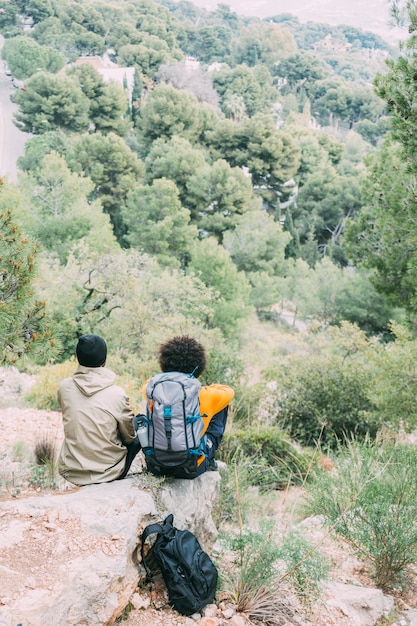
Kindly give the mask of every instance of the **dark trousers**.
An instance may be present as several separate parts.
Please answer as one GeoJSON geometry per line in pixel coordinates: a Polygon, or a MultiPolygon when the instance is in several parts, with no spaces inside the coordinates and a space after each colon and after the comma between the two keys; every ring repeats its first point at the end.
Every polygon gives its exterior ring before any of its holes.
{"type": "MultiPolygon", "coordinates": [[[[127,445],[127,453],[125,462],[125,466],[122,474],[119,476],[117,480],[121,480],[121,479],[125,478],[131,466],[134,459],[141,449],[141,446],[137,434],[132,443],[127,445]]],[[[133,420],[135,431],[136,432],[138,425],[139,418],[142,416],[136,415],[133,420]]]]}

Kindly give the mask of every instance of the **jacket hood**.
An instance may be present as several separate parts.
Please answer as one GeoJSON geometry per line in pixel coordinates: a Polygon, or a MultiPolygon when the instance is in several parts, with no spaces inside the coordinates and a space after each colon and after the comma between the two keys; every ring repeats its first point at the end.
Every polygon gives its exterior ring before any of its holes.
{"type": "Polygon", "coordinates": [[[76,371],[72,377],[73,380],[78,389],[86,396],[91,396],[104,389],[113,385],[116,379],[116,374],[107,368],[102,367],[92,368],[79,365],[76,371]]]}

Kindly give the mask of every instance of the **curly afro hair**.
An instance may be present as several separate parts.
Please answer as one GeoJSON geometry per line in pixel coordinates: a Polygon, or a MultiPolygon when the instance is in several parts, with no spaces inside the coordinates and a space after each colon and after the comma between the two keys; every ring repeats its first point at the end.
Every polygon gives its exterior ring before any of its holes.
{"type": "Polygon", "coordinates": [[[196,340],[188,336],[177,336],[162,344],[159,349],[159,364],[163,372],[172,372],[174,371],[189,374],[193,373],[196,379],[202,374],[206,366],[206,357],[204,347],[196,340]]]}

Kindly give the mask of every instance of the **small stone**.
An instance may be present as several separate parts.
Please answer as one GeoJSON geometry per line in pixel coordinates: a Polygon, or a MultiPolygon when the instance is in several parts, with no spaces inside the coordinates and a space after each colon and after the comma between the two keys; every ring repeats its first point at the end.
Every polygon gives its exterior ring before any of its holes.
{"type": "Polygon", "coordinates": [[[207,617],[215,617],[217,614],[217,610],[218,612],[217,606],[214,604],[210,604],[206,606],[204,610],[204,616],[207,617]]]}
{"type": "Polygon", "coordinates": [[[138,592],[132,595],[131,601],[135,609],[145,609],[149,608],[150,604],[150,598],[141,596],[138,592]]]}
{"type": "Polygon", "coordinates": [[[202,616],[201,615],[200,613],[195,613],[191,615],[191,619],[194,621],[200,621],[202,616]]]}
{"type": "Polygon", "coordinates": [[[235,609],[231,608],[226,608],[226,609],[222,611],[222,616],[226,619],[231,619],[235,614],[235,609]]]}
{"type": "Polygon", "coordinates": [[[203,617],[200,622],[199,621],[200,626],[220,626],[220,620],[215,617],[203,617]]]}
{"type": "Polygon", "coordinates": [[[247,622],[241,615],[236,614],[231,618],[230,622],[230,626],[246,626],[247,622]]]}

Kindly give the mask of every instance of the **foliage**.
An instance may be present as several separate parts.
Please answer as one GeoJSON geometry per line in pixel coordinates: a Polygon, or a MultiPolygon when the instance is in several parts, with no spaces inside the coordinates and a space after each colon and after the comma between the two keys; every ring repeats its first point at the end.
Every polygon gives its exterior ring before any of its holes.
{"type": "Polygon", "coordinates": [[[225,433],[219,453],[219,457],[229,463],[232,458],[237,465],[246,459],[251,459],[248,470],[248,479],[250,484],[259,486],[260,490],[282,489],[291,484],[303,484],[308,473],[312,459],[311,453],[297,449],[289,438],[281,429],[274,427],[251,427],[247,429],[235,430],[225,433]]]}
{"type": "Polygon", "coordinates": [[[285,363],[268,374],[271,380],[276,380],[277,388],[275,397],[276,405],[276,423],[289,433],[291,437],[305,445],[314,445],[319,442],[324,446],[335,447],[338,443],[348,440],[353,436],[362,439],[368,436],[375,437],[380,425],[378,418],[372,411],[375,407],[370,398],[369,390],[370,380],[365,374],[364,363],[360,360],[350,360],[338,355],[312,354],[307,357],[296,355],[289,357],[285,363]]]}
{"type": "Polygon", "coordinates": [[[0,215],[0,238],[1,242],[0,277],[0,363],[16,363],[17,359],[27,353],[42,354],[43,358],[53,354],[55,342],[47,325],[45,306],[45,302],[36,299],[34,283],[36,263],[36,258],[39,251],[39,244],[32,241],[22,233],[20,226],[13,220],[13,211],[6,206],[14,206],[13,200],[9,195],[0,184],[0,196],[2,200],[3,209],[0,215]]]}
{"type": "Polygon", "coordinates": [[[263,521],[258,532],[241,527],[238,535],[224,534],[219,540],[224,549],[228,565],[223,570],[221,578],[221,588],[236,606],[237,610],[243,612],[252,620],[259,621],[268,626],[282,626],[288,623],[294,623],[299,608],[296,596],[305,601],[307,592],[313,592],[317,598],[319,594],[318,583],[325,577],[328,569],[321,556],[317,555],[307,542],[298,537],[290,536],[280,546],[274,534],[272,523],[263,521]]]}
{"type": "Polygon", "coordinates": [[[264,211],[253,210],[247,212],[236,220],[234,230],[228,230],[224,237],[223,244],[230,254],[239,271],[250,273],[266,272],[271,275],[283,275],[285,265],[285,247],[289,239],[289,234],[283,232],[282,226],[264,211]]]}
{"type": "Polygon", "coordinates": [[[260,81],[255,69],[242,64],[233,68],[223,67],[213,75],[213,84],[220,95],[221,99],[221,107],[226,116],[235,120],[241,118],[243,111],[250,117],[257,113],[270,110],[277,97],[277,92],[272,83],[272,76],[268,73],[268,81],[260,81]],[[230,106],[231,98],[236,96],[240,97],[244,107],[239,116],[238,111],[230,106]]]}
{"type": "Polygon", "coordinates": [[[36,442],[34,447],[35,463],[31,469],[31,474],[30,483],[34,486],[42,489],[57,488],[59,479],[56,460],[56,452],[55,442],[46,436],[36,442]]]}
{"type": "Polygon", "coordinates": [[[408,167],[401,154],[401,147],[385,142],[381,149],[368,163],[368,175],[364,188],[365,208],[359,215],[357,220],[348,222],[346,231],[347,251],[355,262],[375,270],[372,280],[379,292],[386,295],[392,303],[404,307],[413,315],[416,309],[417,295],[415,290],[416,268],[417,263],[414,253],[414,244],[416,236],[414,221],[414,214],[417,201],[415,175],[408,171],[408,167]]]}
{"type": "Polygon", "coordinates": [[[374,404],[376,413],[380,416],[381,421],[390,427],[396,430],[402,427],[411,432],[417,425],[417,410],[415,405],[416,389],[416,369],[415,358],[417,343],[410,333],[397,324],[391,324],[390,329],[396,341],[380,346],[374,352],[372,361],[373,365],[370,373],[371,379],[371,384],[369,388],[369,396],[374,404]]]}
{"type": "Polygon", "coordinates": [[[87,130],[89,125],[89,102],[76,82],[67,76],[54,75],[40,72],[30,77],[26,82],[24,90],[17,90],[14,97],[14,101],[20,107],[15,116],[15,123],[22,131],[35,134],[39,134],[55,129],[63,129],[78,132],[87,130]]]}
{"type": "Polygon", "coordinates": [[[208,323],[210,328],[218,328],[223,332],[224,336],[232,339],[238,336],[243,324],[247,318],[250,310],[248,305],[250,287],[243,273],[238,271],[230,257],[229,253],[212,238],[208,238],[196,242],[191,250],[191,257],[187,269],[187,275],[197,277],[208,288],[213,289],[215,296],[213,307],[214,316],[208,323]]]}
{"type": "Polygon", "coordinates": [[[65,63],[65,57],[51,47],[42,46],[30,37],[21,35],[10,39],[6,39],[2,52],[2,57],[6,60],[11,71],[14,77],[21,80],[27,79],[34,74],[41,71],[56,73],[61,70],[65,63]]]}
{"type": "Polygon", "coordinates": [[[320,583],[327,578],[330,568],[330,564],[305,537],[299,529],[293,529],[283,536],[279,546],[279,559],[285,563],[285,568],[298,596],[306,606],[312,606],[319,597],[321,592],[320,583]]]}
{"type": "Polygon", "coordinates": [[[337,473],[321,472],[308,488],[307,513],[323,515],[327,523],[350,544],[357,554],[368,561],[377,586],[385,590],[402,581],[406,575],[408,566],[417,562],[417,533],[415,523],[417,511],[417,485],[415,479],[417,467],[417,454],[414,446],[399,443],[381,442],[374,444],[353,442],[339,454],[336,463],[337,473]]]}
{"type": "Polygon", "coordinates": [[[181,206],[178,190],[174,182],[163,178],[154,180],[150,186],[138,186],[127,198],[126,205],[122,210],[122,216],[127,228],[126,240],[133,247],[142,252],[156,257],[161,265],[172,266],[184,266],[191,244],[197,237],[197,228],[190,224],[190,212],[181,206]]]}
{"type": "Polygon", "coordinates": [[[88,179],[70,171],[63,157],[52,152],[45,156],[37,170],[21,176],[20,187],[25,190],[26,200],[19,210],[22,214],[22,220],[26,225],[28,233],[33,236],[48,250],[57,254],[61,263],[65,264],[73,246],[83,240],[93,249],[104,253],[117,248],[108,215],[103,214],[99,200],[91,202],[90,198],[94,187],[93,183],[88,179]]]}
{"type": "Polygon", "coordinates": [[[67,157],[67,162],[72,170],[89,177],[95,185],[93,197],[100,199],[105,212],[109,214],[118,243],[123,243],[123,238],[125,231],[121,214],[121,209],[126,200],[129,193],[138,183],[142,182],[144,172],[143,165],[121,137],[112,132],[105,135],[98,133],[92,135],[84,134],[77,137],[70,152],[67,157]]]}
{"type": "Polygon", "coordinates": [[[58,388],[62,380],[72,375],[76,368],[76,363],[74,358],[70,361],[58,364],[45,366],[39,369],[36,382],[32,386],[24,398],[35,408],[45,410],[59,410],[59,406],[57,400],[57,394],[58,388]]]}
{"type": "Polygon", "coordinates": [[[254,199],[251,181],[238,167],[232,168],[224,159],[219,159],[211,166],[205,165],[197,169],[187,182],[186,205],[190,210],[193,221],[198,225],[199,230],[207,236],[214,235],[221,243],[224,233],[232,229],[238,216],[246,213],[250,208],[254,199]]]}
{"type": "Polygon", "coordinates": [[[128,107],[128,96],[124,89],[114,82],[105,83],[98,71],[92,66],[86,63],[75,66],[66,73],[79,84],[83,94],[89,99],[89,117],[93,126],[95,131],[99,131],[104,134],[111,132],[122,135],[126,134],[129,126],[128,121],[124,119],[126,111],[128,107]]]}

